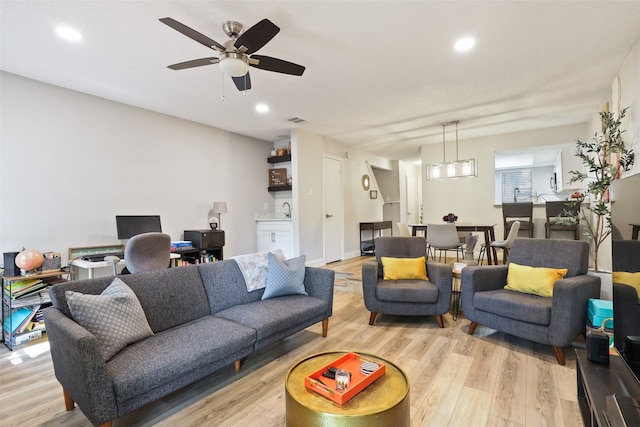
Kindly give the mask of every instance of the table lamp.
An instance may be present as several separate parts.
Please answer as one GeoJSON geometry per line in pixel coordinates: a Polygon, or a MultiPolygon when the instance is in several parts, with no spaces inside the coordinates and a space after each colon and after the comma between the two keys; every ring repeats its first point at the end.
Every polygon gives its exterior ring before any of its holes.
{"type": "MultiPolygon", "coordinates": [[[[222,201],[224,202],[215,202],[213,203],[213,207],[211,211],[212,213],[217,214],[218,217],[217,222],[217,228],[221,229],[221,219],[220,214],[223,213],[228,213],[227,206],[226,202],[222,201]]],[[[214,228],[211,222],[210,221],[210,225],[213,230],[214,228]]]]}

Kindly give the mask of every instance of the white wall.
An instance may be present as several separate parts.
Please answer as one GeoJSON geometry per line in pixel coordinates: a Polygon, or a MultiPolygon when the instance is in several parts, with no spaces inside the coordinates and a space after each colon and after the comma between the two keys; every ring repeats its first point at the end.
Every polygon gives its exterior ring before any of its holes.
{"type": "Polygon", "coordinates": [[[391,163],[386,159],[342,145],[326,137],[298,129],[292,133],[292,160],[296,185],[294,184],[294,220],[294,234],[298,233],[300,244],[300,253],[306,255],[307,263],[320,264],[324,262],[322,203],[323,177],[323,156],[328,155],[342,160],[344,220],[344,235],[343,254],[345,259],[359,255],[359,222],[382,221],[382,204],[380,199],[373,200],[369,198],[369,191],[364,191],[361,184],[361,175],[370,174],[366,163],[382,168],[391,169],[391,163]]]}
{"type": "Polygon", "coordinates": [[[259,140],[76,92],[2,72],[0,72],[2,128],[0,135],[0,252],[17,251],[24,247],[47,251],[59,251],[66,261],[69,247],[116,244],[115,214],[160,214],[164,231],[180,241],[184,229],[208,229],[207,214],[214,201],[227,201],[229,214],[222,214],[222,227],[226,233],[225,257],[256,251],[255,214],[264,212],[264,202],[273,210],[274,198],[267,191],[267,158],[273,144],[259,140]]]}

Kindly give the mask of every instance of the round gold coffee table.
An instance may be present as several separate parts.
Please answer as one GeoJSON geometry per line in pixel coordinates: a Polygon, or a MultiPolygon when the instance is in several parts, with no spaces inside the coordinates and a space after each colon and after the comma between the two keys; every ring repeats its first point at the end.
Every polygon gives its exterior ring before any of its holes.
{"type": "Polygon", "coordinates": [[[285,380],[286,394],[286,427],[336,426],[345,427],[410,426],[410,418],[409,381],[405,373],[393,363],[374,355],[363,353],[358,354],[371,360],[383,362],[386,366],[385,374],[344,404],[340,405],[306,388],[304,382],[305,377],[331,363],[349,352],[343,351],[333,351],[312,355],[297,362],[288,372],[285,380]]]}

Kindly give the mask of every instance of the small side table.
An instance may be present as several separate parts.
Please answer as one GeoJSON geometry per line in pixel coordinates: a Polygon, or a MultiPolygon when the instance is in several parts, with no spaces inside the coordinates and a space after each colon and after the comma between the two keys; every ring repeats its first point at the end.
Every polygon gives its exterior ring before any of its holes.
{"type": "Polygon", "coordinates": [[[340,405],[306,388],[304,384],[304,377],[318,370],[347,353],[346,351],[334,351],[312,355],[299,361],[288,371],[285,381],[286,395],[286,427],[326,427],[330,426],[351,427],[410,427],[410,411],[409,380],[405,373],[393,363],[374,355],[359,353],[368,359],[382,361],[386,366],[385,374],[344,404],[340,405]]]}
{"type": "Polygon", "coordinates": [[[454,263],[453,272],[452,293],[451,309],[452,313],[452,317],[454,321],[457,320],[461,311],[461,273],[463,268],[467,266],[478,266],[477,262],[470,260],[464,260],[466,261],[458,262],[454,263]]]}

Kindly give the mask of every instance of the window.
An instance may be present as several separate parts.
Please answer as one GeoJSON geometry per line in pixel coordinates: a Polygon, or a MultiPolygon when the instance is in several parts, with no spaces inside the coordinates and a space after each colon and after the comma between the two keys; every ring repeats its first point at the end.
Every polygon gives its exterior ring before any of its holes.
{"type": "Polygon", "coordinates": [[[501,202],[518,202],[531,199],[532,183],[532,173],[531,169],[521,169],[519,170],[506,171],[500,173],[501,202]]]}

